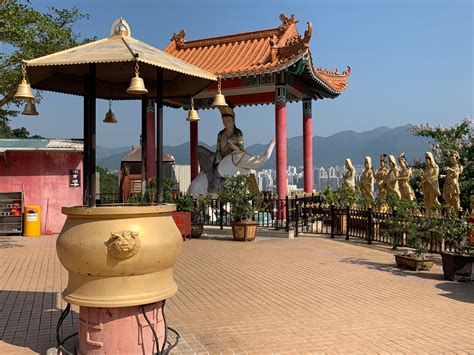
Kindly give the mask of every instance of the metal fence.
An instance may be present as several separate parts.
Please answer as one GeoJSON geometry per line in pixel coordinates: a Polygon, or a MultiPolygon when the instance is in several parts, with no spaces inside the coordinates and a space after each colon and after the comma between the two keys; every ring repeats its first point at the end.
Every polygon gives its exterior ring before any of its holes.
{"type": "MultiPolygon", "coordinates": [[[[341,236],[348,240],[352,238],[365,239],[369,245],[374,241],[388,244],[392,244],[392,238],[381,233],[385,227],[385,220],[394,214],[367,209],[338,208],[325,204],[320,195],[312,195],[288,197],[284,199],[279,199],[271,195],[264,195],[260,205],[254,209],[254,213],[251,219],[258,223],[260,227],[283,229],[287,231],[294,231],[295,236],[307,233],[328,235],[332,238],[341,236]]],[[[207,206],[198,206],[198,200],[194,201],[193,223],[223,228],[231,225],[232,205],[217,199],[212,199],[207,206]]],[[[447,251],[454,251],[454,247],[438,239],[434,234],[426,247],[432,252],[447,251]]],[[[101,200],[99,204],[109,204],[118,202],[118,194],[101,194],[101,200]]],[[[413,247],[404,233],[396,240],[396,245],[413,247]]],[[[141,203],[138,195],[136,201],[126,201],[130,203],[141,203]]],[[[248,202],[254,205],[253,201],[248,202]]]]}

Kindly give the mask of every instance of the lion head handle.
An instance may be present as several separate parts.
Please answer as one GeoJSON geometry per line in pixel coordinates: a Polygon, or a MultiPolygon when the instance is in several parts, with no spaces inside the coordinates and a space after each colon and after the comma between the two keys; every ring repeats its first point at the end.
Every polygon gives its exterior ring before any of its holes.
{"type": "Polygon", "coordinates": [[[127,259],[137,254],[140,249],[140,240],[138,232],[128,231],[121,231],[119,232],[111,233],[111,237],[104,243],[108,250],[109,254],[116,258],[121,259],[127,259]]]}

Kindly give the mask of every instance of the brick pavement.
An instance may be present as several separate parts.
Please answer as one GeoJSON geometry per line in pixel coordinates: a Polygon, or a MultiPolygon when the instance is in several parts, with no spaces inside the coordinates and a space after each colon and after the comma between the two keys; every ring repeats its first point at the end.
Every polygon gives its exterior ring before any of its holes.
{"type": "MultiPolygon", "coordinates": [[[[179,286],[179,293],[167,302],[166,311],[168,324],[180,331],[182,338],[174,354],[215,353],[325,353],[330,354],[421,353],[474,353],[474,284],[443,281],[441,267],[436,264],[430,272],[408,272],[397,269],[390,253],[349,243],[330,240],[326,237],[310,237],[291,239],[259,237],[253,242],[243,243],[230,241],[227,237],[188,240],[184,243],[183,254],[175,268],[175,276],[179,286]]],[[[54,344],[56,322],[64,305],[59,296],[67,281],[67,275],[55,255],[55,236],[35,238],[0,237],[0,354],[15,354],[41,353],[54,344]]],[[[77,308],[73,308],[73,318],[68,317],[63,327],[63,337],[77,330],[77,308]]]]}

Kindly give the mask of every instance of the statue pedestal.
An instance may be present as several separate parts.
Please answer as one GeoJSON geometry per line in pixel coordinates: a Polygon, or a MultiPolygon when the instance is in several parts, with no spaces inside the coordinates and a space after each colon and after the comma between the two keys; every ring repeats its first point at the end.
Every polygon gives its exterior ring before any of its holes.
{"type": "MultiPolygon", "coordinates": [[[[143,314],[142,306],[135,306],[131,307],[109,308],[80,307],[79,326],[78,354],[150,354],[157,352],[157,348],[154,336],[149,324],[143,314]]],[[[160,352],[163,348],[164,343],[165,325],[163,318],[163,302],[159,302],[143,306],[145,312],[157,335],[160,352]]]]}

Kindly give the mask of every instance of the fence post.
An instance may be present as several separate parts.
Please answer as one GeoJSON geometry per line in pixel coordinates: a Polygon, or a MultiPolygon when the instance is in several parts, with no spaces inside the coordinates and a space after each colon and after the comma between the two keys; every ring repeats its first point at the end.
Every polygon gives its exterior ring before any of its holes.
{"type": "Polygon", "coordinates": [[[335,220],[335,209],[334,205],[332,205],[330,206],[331,222],[331,238],[334,238],[335,220]]]}
{"type": "Polygon", "coordinates": [[[349,240],[349,233],[350,217],[350,207],[348,206],[346,206],[346,240],[349,240]]]}
{"type": "Polygon", "coordinates": [[[295,216],[294,214],[295,226],[295,237],[299,236],[298,235],[299,221],[299,201],[297,195],[295,195],[294,204],[295,202],[294,210],[295,216]]]}
{"type": "Polygon", "coordinates": [[[373,231],[373,211],[371,206],[368,210],[367,223],[367,241],[369,245],[372,243],[373,231]]]}
{"type": "Polygon", "coordinates": [[[223,201],[219,200],[219,206],[220,222],[220,230],[223,230],[224,222],[224,214],[223,201]]]}
{"type": "Polygon", "coordinates": [[[286,232],[289,232],[290,230],[290,224],[289,207],[289,200],[288,195],[286,195],[285,200],[285,208],[286,226],[286,232]]]}

